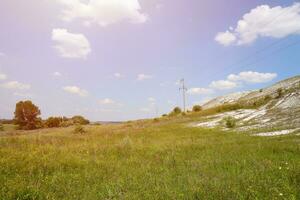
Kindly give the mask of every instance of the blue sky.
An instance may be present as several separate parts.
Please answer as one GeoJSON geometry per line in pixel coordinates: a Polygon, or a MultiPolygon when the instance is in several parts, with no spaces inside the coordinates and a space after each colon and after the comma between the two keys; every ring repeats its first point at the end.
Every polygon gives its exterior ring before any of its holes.
{"type": "Polygon", "coordinates": [[[153,117],[170,111],[174,106],[182,104],[177,82],[184,77],[189,90],[187,98],[189,106],[226,93],[262,88],[282,79],[299,74],[300,48],[300,6],[296,1],[238,0],[219,1],[215,0],[109,0],[92,0],[88,1],[72,0],[46,0],[42,1],[30,0],[25,1],[9,0],[1,0],[0,8],[0,118],[12,118],[16,101],[29,99],[39,106],[42,112],[42,117],[82,115],[92,120],[124,120],[153,117]]]}

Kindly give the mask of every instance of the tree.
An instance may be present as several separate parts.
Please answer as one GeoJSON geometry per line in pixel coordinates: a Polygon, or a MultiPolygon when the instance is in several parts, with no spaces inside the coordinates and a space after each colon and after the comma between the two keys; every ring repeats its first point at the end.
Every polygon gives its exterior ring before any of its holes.
{"type": "Polygon", "coordinates": [[[171,113],[170,112],[170,116],[178,115],[183,112],[181,110],[179,107],[175,107],[171,113]]]}
{"type": "Polygon", "coordinates": [[[46,120],[45,125],[45,126],[49,128],[60,127],[60,126],[62,122],[63,121],[61,117],[50,117],[46,120]]]}
{"type": "Polygon", "coordinates": [[[174,113],[179,114],[183,111],[178,107],[175,107],[173,110],[174,113]]]}
{"type": "Polygon", "coordinates": [[[88,120],[81,116],[76,116],[72,117],[72,120],[74,124],[78,124],[85,125],[90,123],[89,120],[88,120]]]}
{"type": "Polygon", "coordinates": [[[21,101],[16,104],[16,108],[14,114],[15,115],[14,119],[17,125],[19,125],[19,128],[22,129],[26,130],[30,130],[38,128],[41,122],[41,119],[37,117],[41,114],[41,113],[38,107],[35,105],[30,101],[21,101]]]}
{"type": "Polygon", "coordinates": [[[200,112],[202,109],[203,108],[199,105],[194,105],[193,108],[193,112],[200,112]]]}

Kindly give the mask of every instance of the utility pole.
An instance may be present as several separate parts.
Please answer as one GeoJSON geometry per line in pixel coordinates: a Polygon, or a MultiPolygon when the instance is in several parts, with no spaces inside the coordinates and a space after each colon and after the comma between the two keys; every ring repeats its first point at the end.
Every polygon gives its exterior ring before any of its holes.
{"type": "Polygon", "coordinates": [[[185,86],[184,79],[181,79],[180,82],[181,84],[181,88],[180,86],[179,91],[182,91],[183,99],[183,111],[186,112],[186,94],[187,88],[185,86]]]}

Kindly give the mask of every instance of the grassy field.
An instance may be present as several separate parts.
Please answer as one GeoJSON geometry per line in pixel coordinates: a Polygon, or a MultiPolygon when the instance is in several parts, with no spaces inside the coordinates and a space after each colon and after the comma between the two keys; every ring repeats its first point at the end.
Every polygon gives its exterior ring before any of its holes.
{"type": "Polygon", "coordinates": [[[86,126],[87,134],[76,134],[72,132],[73,128],[49,129],[23,132],[19,131],[5,132],[0,135],[0,200],[13,199],[23,200],[38,199],[66,199],[70,200],[89,199],[210,199],[267,199],[289,199],[293,200],[300,199],[300,136],[295,134],[277,137],[257,137],[231,132],[225,132],[218,130],[208,130],[188,127],[185,122],[157,122],[150,121],[126,123],[118,125],[86,126]]]}

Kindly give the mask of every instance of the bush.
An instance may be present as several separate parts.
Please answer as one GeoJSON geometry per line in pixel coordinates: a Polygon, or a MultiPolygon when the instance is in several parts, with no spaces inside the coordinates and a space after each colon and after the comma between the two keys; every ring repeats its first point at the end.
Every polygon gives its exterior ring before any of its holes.
{"type": "Polygon", "coordinates": [[[282,97],[284,92],[282,88],[278,88],[277,91],[277,98],[281,98],[282,97]]]}
{"type": "Polygon", "coordinates": [[[63,127],[69,127],[74,125],[74,124],[72,120],[67,120],[69,121],[65,121],[61,122],[60,126],[63,127]]]}
{"type": "Polygon", "coordinates": [[[193,112],[198,112],[202,111],[202,107],[199,105],[194,105],[193,108],[193,112]]]}
{"type": "Polygon", "coordinates": [[[182,113],[182,111],[179,107],[175,107],[171,113],[168,115],[173,116],[178,115],[182,113]]]}
{"type": "Polygon", "coordinates": [[[1,123],[0,126],[0,131],[4,131],[4,127],[1,123]]]}
{"type": "Polygon", "coordinates": [[[167,114],[163,114],[162,117],[167,117],[168,115],[167,114]]]}
{"type": "Polygon", "coordinates": [[[84,129],[85,128],[80,125],[77,125],[74,130],[73,133],[76,134],[85,134],[87,131],[84,129]]]}
{"type": "Polygon", "coordinates": [[[228,116],[230,117],[226,117],[222,120],[224,121],[227,128],[234,128],[236,126],[236,122],[237,120],[233,117],[228,116]]]}
{"type": "Polygon", "coordinates": [[[81,116],[75,116],[70,119],[72,120],[74,124],[86,125],[90,123],[89,120],[88,120],[81,116]]]}
{"type": "Polygon", "coordinates": [[[177,107],[176,106],[173,110],[173,113],[178,114],[180,114],[182,112],[181,108],[177,107]]]}
{"type": "Polygon", "coordinates": [[[57,117],[50,117],[46,120],[45,125],[45,126],[49,128],[60,127],[63,120],[61,119],[63,118],[57,117]]]}
{"type": "Polygon", "coordinates": [[[159,118],[154,118],[153,121],[155,122],[159,122],[159,118]]]}

